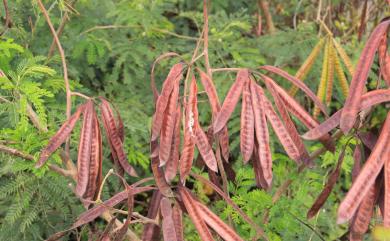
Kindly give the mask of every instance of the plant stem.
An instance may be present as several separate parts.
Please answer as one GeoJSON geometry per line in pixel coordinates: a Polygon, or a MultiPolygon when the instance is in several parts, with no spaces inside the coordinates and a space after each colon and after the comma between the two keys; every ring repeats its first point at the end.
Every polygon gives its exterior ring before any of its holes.
{"type": "MultiPolygon", "coordinates": [[[[41,0],[37,0],[39,7],[41,10],[49,27],[52,34],[60,55],[63,69],[63,74],[65,83],[66,93],[66,113],[67,119],[69,119],[71,115],[71,92],[69,83],[67,66],[66,61],[65,54],[57,34],[54,28],[47,11],[44,6],[41,0]]],[[[68,155],[69,155],[69,139],[68,137],[66,144],[65,150],[68,155]]]]}
{"type": "Polygon", "coordinates": [[[205,0],[203,2],[203,15],[204,19],[203,36],[204,41],[203,42],[203,51],[204,55],[206,72],[210,78],[211,80],[212,78],[212,73],[209,61],[208,48],[208,31],[209,33],[208,24],[208,7],[207,9],[208,2],[209,1],[205,0]]]}

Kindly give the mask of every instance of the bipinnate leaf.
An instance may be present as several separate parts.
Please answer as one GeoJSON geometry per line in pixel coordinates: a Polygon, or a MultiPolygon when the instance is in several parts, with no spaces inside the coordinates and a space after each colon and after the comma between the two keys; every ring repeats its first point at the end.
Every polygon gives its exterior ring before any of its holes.
{"type": "Polygon", "coordinates": [[[340,127],[343,132],[347,133],[354,125],[359,108],[364,88],[372,63],[373,63],[375,54],[379,46],[380,42],[390,23],[390,20],[386,20],[378,25],[371,34],[361,54],[354,73],[351,82],[348,96],[344,105],[345,107],[342,112],[340,122],[340,127]]]}

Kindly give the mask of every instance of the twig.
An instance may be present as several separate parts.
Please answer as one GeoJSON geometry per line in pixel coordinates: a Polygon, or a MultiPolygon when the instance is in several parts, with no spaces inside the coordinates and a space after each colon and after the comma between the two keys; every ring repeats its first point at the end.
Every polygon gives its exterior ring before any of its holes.
{"type": "Polygon", "coordinates": [[[271,34],[275,32],[275,29],[274,24],[272,18],[272,16],[269,10],[269,3],[265,0],[258,0],[258,4],[262,10],[263,14],[265,18],[268,32],[269,33],[271,34]]]}
{"type": "MultiPolygon", "coordinates": [[[[80,36],[85,34],[96,30],[112,29],[116,29],[135,28],[142,28],[142,26],[130,25],[102,25],[100,26],[95,26],[84,31],[79,34],[80,36]]],[[[151,30],[162,33],[168,35],[187,40],[195,41],[199,39],[194,37],[183,35],[182,35],[163,29],[154,28],[150,28],[151,30]]]]}
{"type": "Polygon", "coordinates": [[[100,186],[100,188],[98,194],[96,198],[96,201],[99,202],[101,201],[101,195],[103,188],[104,185],[108,177],[114,173],[113,169],[110,169],[105,176],[100,186]]]}
{"type": "Polygon", "coordinates": [[[78,96],[88,100],[92,98],[90,97],[89,97],[83,94],[78,92],[73,92],[72,90],[71,95],[74,96],[78,96]]]}
{"type": "Polygon", "coordinates": [[[32,161],[34,160],[34,156],[25,153],[21,151],[4,145],[0,144],[0,151],[12,155],[20,157],[24,159],[32,161]]]}
{"type": "Polygon", "coordinates": [[[241,70],[241,68],[216,68],[211,70],[213,71],[211,72],[230,72],[228,71],[236,72],[241,70]]]}
{"type": "Polygon", "coordinates": [[[208,76],[212,79],[212,73],[209,61],[208,48],[208,12],[207,5],[208,1],[206,0],[204,0],[203,3],[203,15],[204,19],[203,38],[203,51],[204,55],[206,72],[208,76]]]}
{"type": "Polygon", "coordinates": [[[0,34],[0,36],[4,34],[11,25],[11,20],[9,12],[8,4],[7,0],[3,0],[3,2],[5,13],[5,28],[0,34]]]}
{"type": "MultiPolygon", "coordinates": [[[[0,144],[0,152],[3,152],[8,154],[11,155],[19,157],[29,161],[33,161],[35,160],[34,156],[14,148],[13,148],[0,144]]],[[[71,177],[76,178],[75,175],[76,173],[70,170],[66,170],[61,168],[56,165],[52,164],[49,164],[48,167],[53,171],[54,171],[59,174],[67,177],[71,177]]]]}
{"type": "MultiPolygon", "coordinates": [[[[64,79],[65,83],[66,93],[66,115],[68,119],[70,118],[71,114],[71,92],[69,83],[67,66],[66,61],[65,54],[59,39],[51,21],[47,11],[46,10],[41,0],[37,0],[38,2],[39,7],[41,10],[44,16],[52,34],[55,42],[59,51],[62,63],[64,79]]],[[[68,155],[69,153],[69,137],[66,143],[66,146],[65,150],[68,155]]]]}

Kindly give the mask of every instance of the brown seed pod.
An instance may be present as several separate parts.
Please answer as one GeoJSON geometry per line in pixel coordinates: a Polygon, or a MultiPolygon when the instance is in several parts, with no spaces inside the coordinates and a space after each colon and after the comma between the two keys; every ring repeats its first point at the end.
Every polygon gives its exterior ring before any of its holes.
{"type": "Polygon", "coordinates": [[[87,189],[88,184],[90,163],[91,155],[91,149],[93,126],[94,120],[93,116],[94,108],[92,101],[88,101],[86,104],[85,110],[83,114],[83,122],[80,137],[78,153],[77,166],[77,184],[75,190],[76,194],[80,197],[84,195],[87,189]]]}
{"type": "Polygon", "coordinates": [[[213,127],[214,133],[217,133],[221,131],[226,124],[231,115],[235,108],[236,104],[237,104],[241,94],[244,85],[247,81],[249,77],[249,71],[246,69],[241,69],[237,74],[236,80],[235,82],[230,89],[225,98],[225,100],[222,106],[220,111],[214,121],[213,127]]]}
{"type": "Polygon", "coordinates": [[[248,162],[252,155],[254,143],[254,131],[255,123],[253,109],[252,105],[252,101],[250,89],[250,84],[249,79],[244,86],[243,90],[242,101],[241,121],[240,140],[240,145],[242,156],[243,154],[244,163],[248,162]]]}
{"type": "Polygon", "coordinates": [[[169,102],[169,97],[175,85],[178,83],[182,76],[182,72],[183,66],[181,63],[178,63],[173,66],[164,82],[161,93],[157,100],[155,114],[153,119],[152,132],[151,140],[153,141],[157,139],[160,133],[161,127],[162,127],[164,114],[169,102]]]}
{"type": "Polygon", "coordinates": [[[41,167],[47,160],[52,153],[58,148],[59,148],[62,143],[64,143],[71,133],[77,122],[80,117],[81,113],[84,112],[85,106],[85,104],[82,104],[76,111],[61,127],[53,137],[49,140],[48,144],[41,152],[40,157],[36,165],[37,168],[41,167]]]}

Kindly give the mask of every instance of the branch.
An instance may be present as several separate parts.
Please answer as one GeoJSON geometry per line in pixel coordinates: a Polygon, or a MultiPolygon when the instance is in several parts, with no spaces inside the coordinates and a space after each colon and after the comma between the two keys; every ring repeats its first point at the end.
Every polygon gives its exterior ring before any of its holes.
{"type": "Polygon", "coordinates": [[[4,34],[7,30],[7,29],[11,27],[11,20],[9,12],[8,4],[7,0],[3,0],[3,2],[5,13],[5,28],[0,34],[0,36],[4,34]]]}
{"type": "Polygon", "coordinates": [[[21,151],[4,145],[0,144],[0,151],[11,155],[20,157],[27,160],[32,161],[34,160],[34,156],[25,153],[21,151]]]}
{"type": "MultiPolygon", "coordinates": [[[[52,34],[55,42],[59,51],[62,63],[64,79],[65,83],[66,91],[66,115],[68,119],[70,118],[71,114],[71,94],[68,76],[68,73],[66,61],[65,54],[59,39],[51,21],[47,11],[46,10],[41,0],[37,0],[39,7],[41,10],[49,27],[52,34]]],[[[68,154],[69,152],[69,146],[67,144],[66,150],[68,154]]]]}
{"type": "Polygon", "coordinates": [[[274,22],[273,24],[272,16],[269,10],[269,3],[265,0],[259,0],[258,3],[260,7],[261,8],[266,21],[267,29],[270,34],[274,33],[275,31],[274,22]]]}

